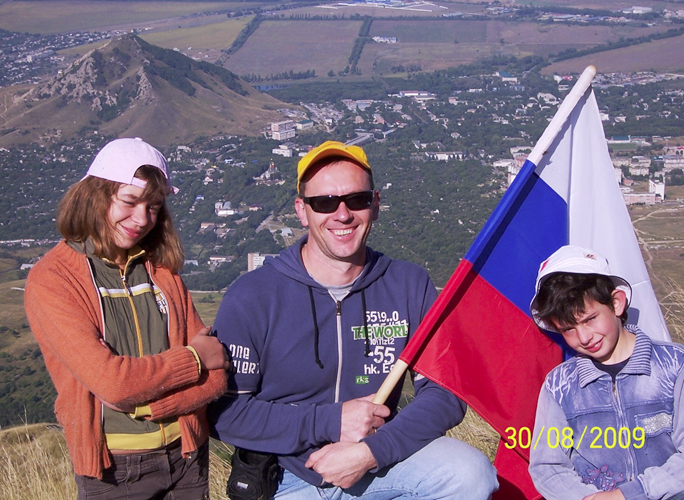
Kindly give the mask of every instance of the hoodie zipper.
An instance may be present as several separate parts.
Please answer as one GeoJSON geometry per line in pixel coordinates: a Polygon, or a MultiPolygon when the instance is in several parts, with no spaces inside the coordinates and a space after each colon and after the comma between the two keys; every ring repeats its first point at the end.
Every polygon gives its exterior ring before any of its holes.
{"type": "Polygon", "coordinates": [[[335,403],[339,402],[340,396],[341,375],[343,358],[342,329],[341,307],[342,301],[336,301],[336,313],[337,333],[338,355],[338,363],[335,387],[335,394],[334,401],[335,403]]]}
{"type": "MultiPolygon", "coordinates": [[[[141,330],[137,313],[133,299],[131,290],[128,284],[126,275],[127,263],[126,265],[126,269],[120,272],[121,279],[133,313],[134,320],[138,345],[139,358],[144,356],[143,345],[141,334],[141,330]]],[[[164,446],[168,445],[164,425],[160,421],[158,424],[160,429],[161,445],[164,446]]]]}
{"type": "MultiPolygon", "coordinates": [[[[158,287],[153,277],[152,269],[150,264],[148,260],[145,264],[145,268],[153,289],[152,291],[154,296],[154,289],[155,287],[159,288],[161,295],[165,303],[168,303],[164,294],[161,288],[162,287],[158,287]]],[[[165,446],[167,445],[167,436],[165,430],[165,424],[159,421],[160,430],[162,438],[162,445],[165,446]]],[[[170,348],[169,321],[167,319],[166,324],[166,333],[170,348]]],[[[167,311],[166,315],[170,315],[170,311],[167,311]]]]}
{"type": "Polygon", "coordinates": [[[138,348],[139,358],[144,356],[143,348],[143,344],[141,336],[141,330],[137,313],[133,300],[131,291],[129,286],[127,282],[127,278],[124,269],[123,271],[119,270],[124,289],[132,310],[135,326],[136,332],[136,337],[138,344],[138,348]]]}

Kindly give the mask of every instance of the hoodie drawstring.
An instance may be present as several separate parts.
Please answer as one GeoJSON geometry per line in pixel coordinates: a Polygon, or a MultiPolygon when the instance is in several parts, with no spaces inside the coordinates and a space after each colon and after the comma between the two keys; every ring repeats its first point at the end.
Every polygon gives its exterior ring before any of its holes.
{"type": "MultiPolygon", "coordinates": [[[[321,369],[325,367],[319,357],[319,332],[314,299],[312,286],[307,286],[309,293],[310,302],[314,327],[314,344],[315,362],[321,369]]],[[[361,288],[361,293],[363,322],[365,337],[365,349],[364,356],[369,357],[371,353],[368,327],[367,322],[367,313],[365,295],[365,289],[361,288]]]]}
{"type": "Polygon", "coordinates": [[[312,286],[308,286],[311,307],[314,327],[314,344],[315,360],[317,364],[321,369],[324,368],[319,356],[319,352],[318,348],[319,344],[319,329],[318,329],[316,313],[313,292],[312,286]]]}
{"type": "Polygon", "coordinates": [[[364,356],[367,357],[371,354],[369,337],[369,333],[367,323],[367,314],[365,296],[365,290],[363,287],[361,290],[361,294],[363,313],[363,320],[365,336],[365,351],[364,356]]]}

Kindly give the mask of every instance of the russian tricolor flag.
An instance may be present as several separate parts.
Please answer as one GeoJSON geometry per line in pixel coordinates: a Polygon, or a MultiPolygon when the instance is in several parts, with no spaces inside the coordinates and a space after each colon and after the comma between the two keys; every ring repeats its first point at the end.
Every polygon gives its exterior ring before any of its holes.
{"type": "Polygon", "coordinates": [[[573,244],[592,249],[608,258],[612,272],[628,280],[634,289],[628,320],[656,339],[669,340],[669,335],[651,285],[625,203],[614,175],[596,100],[590,85],[596,70],[591,66],[584,73],[563,104],[519,173],[401,356],[403,362],[462,398],[503,436],[495,462],[501,484],[498,499],[539,498],[528,475],[529,445],[520,429],[533,429],[537,397],[546,374],[565,358],[561,335],[543,333],[531,319],[529,308],[539,264],[562,245],[573,244]],[[523,440],[515,449],[507,449],[512,435],[523,440]]]}

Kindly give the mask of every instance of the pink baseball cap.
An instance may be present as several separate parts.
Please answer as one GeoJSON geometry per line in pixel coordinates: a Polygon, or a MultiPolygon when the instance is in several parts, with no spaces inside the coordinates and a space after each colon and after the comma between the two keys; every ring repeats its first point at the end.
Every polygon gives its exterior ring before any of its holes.
{"type": "Polygon", "coordinates": [[[87,172],[85,177],[91,176],[144,188],[147,183],[143,180],[135,177],[135,172],[142,166],[149,166],[158,168],[163,174],[167,181],[168,186],[173,193],[177,193],[178,189],[170,184],[168,172],[168,163],[162,154],[155,148],[145,142],[140,138],[122,138],[110,142],[103,147],[96,156],[87,172]]]}

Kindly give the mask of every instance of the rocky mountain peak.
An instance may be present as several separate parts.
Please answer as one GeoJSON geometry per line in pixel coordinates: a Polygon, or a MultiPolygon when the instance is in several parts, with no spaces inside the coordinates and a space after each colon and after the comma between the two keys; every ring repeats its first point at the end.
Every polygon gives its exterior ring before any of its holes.
{"type": "Polygon", "coordinates": [[[126,136],[138,135],[158,144],[191,140],[196,136],[221,133],[250,135],[258,133],[272,121],[283,119],[276,109],[288,106],[257,91],[226,69],[204,61],[195,61],[176,51],[157,47],[134,35],[123,35],[110,40],[104,45],[87,53],[45,84],[34,86],[20,95],[12,93],[12,107],[5,112],[5,129],[10,132],[0,137],[0,144],[37,140],[46,141],[53,137],[64,138],[93,128],[109,135],[126,136]]]}

